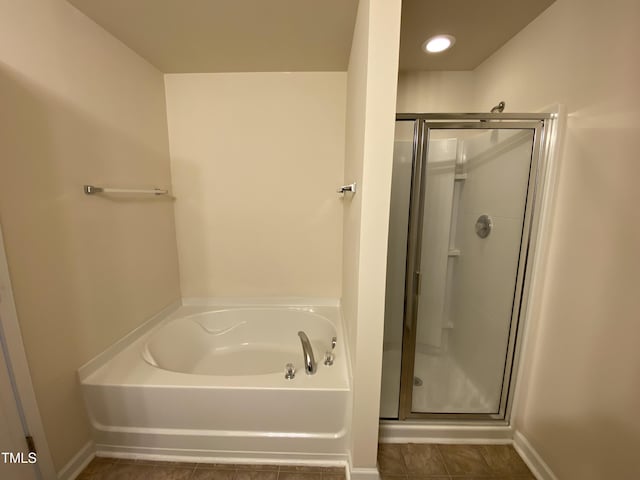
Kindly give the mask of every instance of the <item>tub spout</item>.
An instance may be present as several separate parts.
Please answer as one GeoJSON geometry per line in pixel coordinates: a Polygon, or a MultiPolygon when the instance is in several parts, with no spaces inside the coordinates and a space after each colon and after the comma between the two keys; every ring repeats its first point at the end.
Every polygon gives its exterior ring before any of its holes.
{"type": "Polygon", "coordinates": [[[307,375],[312,375],[316,373],[317,367],[312,347],[308,337],[304,331],[299,331],[298,335],[301,341],[303,352],[305,371],[307,375]]]}

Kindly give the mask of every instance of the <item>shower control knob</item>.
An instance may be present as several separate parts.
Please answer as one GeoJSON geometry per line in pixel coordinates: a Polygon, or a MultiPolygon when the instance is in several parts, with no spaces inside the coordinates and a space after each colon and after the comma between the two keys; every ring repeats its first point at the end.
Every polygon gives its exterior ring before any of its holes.
{"type": "Polygon", "coordinates": [[[480,216],[477,220],[475,224],[475,231],[478,236],[483,239],[487,237],[490,233],[492,229],[493,225],[491,217],[485,214],[480,216]]]}

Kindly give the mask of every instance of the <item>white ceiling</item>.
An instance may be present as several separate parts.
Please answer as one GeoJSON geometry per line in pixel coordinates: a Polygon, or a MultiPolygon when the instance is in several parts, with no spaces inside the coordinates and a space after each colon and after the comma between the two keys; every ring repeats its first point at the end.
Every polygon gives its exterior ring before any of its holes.
{"type": "MultiPolygon", "coordinates": [[[[67,0],[72,4],[162,71],[167,73],[269,71],[345,71],[347,67],[358,0],[67,0]]],[[[555,0],[403,0],[400,64],[400,70],[472,70],[550,5],[555,0]],[[440,33],[456,35],[457,41],[452,50],[436,55],[426,55],[420,49],[427,37],[440,33]]]]}
{"type": "Polygon", "coordinates": [[[358,0],[67,0],[72,4],[163,72],[232,72],[255,71],[345,71],[347,68],[358,0]]]}
{"type": "Polygon", "coordinates": [[[403,0],[400,55],[400,70],[472,70],[520,31],[556,0],[403,0]],[[420,48],[426,39],[437,34],[450,34],[456,36],[456,42],[450,50],[437,54],[426,54],[420,48]]]}

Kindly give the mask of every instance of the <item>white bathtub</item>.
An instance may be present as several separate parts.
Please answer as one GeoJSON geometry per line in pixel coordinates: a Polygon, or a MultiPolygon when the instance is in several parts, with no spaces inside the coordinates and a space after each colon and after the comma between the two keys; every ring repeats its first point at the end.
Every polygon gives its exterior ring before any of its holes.
{"type": "Polygon", "coordinates": [[[245,305],[190,304],[181,306],[163,318],[156,319],[152,328],[144,327],[80,369],[80,378],[98,452],[106,455],[175,459],[196,458],[200,461],[227,461],[249,459],[330,463],[343,460],[346,450],[345,437],[350,392],[346,353],[339,307],[325,305],[245,305]],[[312,376],[304,372],[303,353],[298,331],[304,331],[310,339],[317,364],[317,372],[312,376]],[[333,366],[326,366],[323,362],[325,352],[331,350],[332,337],[337,337],[333,366]],[[284,373],[287,362],[296,366],[296,378],[286,379],[284,373]]]}
{"type": "Polygon", "coordinates": [[[302,367],[299,361],[302,357],[301,342],[297,332],[304,331],[310,340],[317,359],[323,361],[325,352],[332,351],[331,344],[332,338],[337,336],[336,327],[326,317],[303,308],[267,308],[243,307],[207,311],[178,318],[166,323],[150,336],[143,351],[143,358],[153,366],[166,370],[183,373],[222,376],[250,376],[283,373],[286,363],[295,363],[302,367]]]}

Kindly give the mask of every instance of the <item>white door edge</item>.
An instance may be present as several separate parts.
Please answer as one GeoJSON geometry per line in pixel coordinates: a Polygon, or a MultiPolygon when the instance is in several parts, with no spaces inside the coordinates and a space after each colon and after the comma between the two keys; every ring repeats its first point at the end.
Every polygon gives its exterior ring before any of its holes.
{"type": "Polygon", "coordinates": [[[0,324],[6,340],[7,353],[10,364],[7,368],[10,368],[14,378],[17,391],[18,401],[22,409],[29,434],[33,437],[37,452],[37,467],[43,479],[53,479],[57,477],[44,431],[37,403],[25,352],[12,290],[1,225],[0,226],[0,324]]]}

